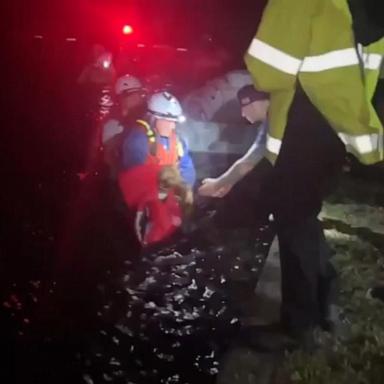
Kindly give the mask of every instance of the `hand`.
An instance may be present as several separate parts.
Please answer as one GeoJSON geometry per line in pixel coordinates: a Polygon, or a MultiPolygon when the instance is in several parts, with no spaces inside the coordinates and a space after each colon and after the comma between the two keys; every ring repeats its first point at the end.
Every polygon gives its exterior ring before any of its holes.
{"type": "Polygon", "coordinates": [[[218,198],[222,198],[227,195],[230,191],[232,189],[233,185],[229,183],[226,183],[219,179],[207,178],[202,181],[202,184],[197,192],[202,196],[218,198]]]}

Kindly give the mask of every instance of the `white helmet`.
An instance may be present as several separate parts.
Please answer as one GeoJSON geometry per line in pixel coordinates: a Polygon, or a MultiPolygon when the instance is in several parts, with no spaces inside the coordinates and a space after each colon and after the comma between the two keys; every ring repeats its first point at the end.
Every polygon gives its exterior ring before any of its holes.
{"type": "Polygon", "coordinates": [[[184,122],[185,118],[180,104],[176,97],[165,91],[156,93],[151,96],[148,101],[148,112],[155,116],[157,118],[173,121],[180,122],[184,122]]]}
{"type": "Polygon", "coordinates": [[[143,89],[143,85],[139,79],[135,77],[128,74],[126,74],[117,79],[116,83],[115,84],[115,92],[118,96],[126,92],[127,93],[136,91],[141,90],[143,89]]]}
{"type": "Polygon", "coordinates": [[[105,52],[98,56],[98,57],[95,63],[96,66],[106,70],[110,68],[112,64],[112,54],[109,52],[105,52]]]}

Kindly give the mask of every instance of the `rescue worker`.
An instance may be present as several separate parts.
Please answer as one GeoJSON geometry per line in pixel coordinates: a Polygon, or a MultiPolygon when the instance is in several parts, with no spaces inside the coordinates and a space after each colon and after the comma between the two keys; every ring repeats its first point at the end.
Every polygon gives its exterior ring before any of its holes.
{"type": "Polygon", "coordinates": [[[81,99],[84,104],[85,116],[86,120],[84,126],[84,137],[80,140],[84,142],[83,147],[88,147],[83,151],[85,154],[83,169],[79,176],[84,177],[95,170],[100,159],[100,134],[102,121],[107,118],[113,106],[112,89],[115,79],[116,72],[113,65],[112,58],[112,54],[101,45],[95,44],[93,47],[93,61],[84,68],[78,79],[78,83],[82,88],[82,97],[81,99]]]}
{"type": "Polygon", "coordinates": [[[141,118],[145,115],[147,107],[146,102],[147,92],[139,79],[127,73],[116,80],[114,92],[115,90],[116,104],[115,109],[112,113],[110,118],[104,123],[102,131],[102,142],[104,153],[104,160],[110,169],[110,173],[112,178],[116,177],[121,165],[121,148],[125,130],[135,124],[137,119],[141,118]]]}
{"type": "Polygon", "coordinates": [[[334,301],[334,285],[336,274],[329,260],[330,255],[321,224],[318,219],[324,197],[329,193],[344,161],[346,149],[352,153],[364,164],[372,164],[383,160],[383,128],[372,106],[371,101],[378,77],[380,65],[384,51],[384,24],[380,16],[380,0],[344,0],[336,2],[312,0],[297,0],[294,7],[291,0],[270,0],[266,7],[256,35],[251,44],[245,58],[256,88],[270,94],[266,156],[273,165],[266,187],[272,199],[272,206],[279,242],[282,273],[282,297],[281,320],[285,330],[298,345],[311,351],[315,346],[314,330],[318,325],[331,330],[336,319],[331,317],[334,301]]]}
{"type": "Polygon", "coordinates": [[[79,84],[85,87],[84,91],[85,100],[88,100],[89,108],[94,120],[100,121],[107,116],[113,105],[112,95],[111,92],[116,76],[116,71],[113,64],[113,54],[98,44],[93,45],[93,61],[84,68],[78,79],[79,84]]]}
{"type": "Polygon", "coordinates": [[[161,92],[153,94],[149,99],[147,106],[148,113],[147,120],[137,120],[137,129],[131,129],[124,139],[122,151],[122,165],[123,169],[128,169],[134,166],[146,163],[156,163],[162,166],[169,165],[174,166],[178,169],[183,180],[191,190],[196,180],[196,172],[185,142],[177,133],[176,128],[178,122],[184,122],[184,118],[181,106],[177,99],[168,92],[161,92]]]}
{"type": "MultiPolygon", "coordinates": [[[[219,177],[204,179],[198,191],[201,196],[220,198],[225,198],[217,204],[211,223],[206,221],[205,226],[200,224],[203,237],[208,243],[222,246],[223,242],[236,254],[239,268],[238,278],[242,283],[243,289],[248,289],[251,295],[255,290],[259,275],[252,272],[254,270],[260,270],[260,260],[255,257],[255,246],[259,243],[256,239],[261,237],[257,233],[259,228],[263,227],[263,244],[270,246],[274,236],[274,230],[269,219],[269,197],[264,195],[262,186],[265,172],[269,170],[269,163],[264,158],[267,127],[267,114],[269,106],[269,94],[256,91],[253,85],[246,85],[239,90],[237,95],[241,108],[241,114],[248,122],[254,126],[257,132],[255,140],[247,152],[219,177]]],[[[264,249],[266,257],[269,250],[264,249]]]]}
{"type": "Polygon", "coordinates": [[[137,120],[136,125],[129,130],[125,136],[122,147],[122,171],[119,175],[119,183],[124,199],[134,218],[136,234],[141,243],[145,246],[165,241],[180,228],[185,214],[190,208],[193,202],[193,194],[192,190],[196,176],[194,166],[185,142],[179,137],[176,131],[176,124],[183,119],[181,106],[175,97],[166,92],[160,92],[151,96],[148,101],[148,114],[146,120],[137,120]]]}
{"type": "Polygon", "coordinates": [[[116,72],[112,60],[112,54],[99,44],[94,44],[92,51],[92,55],[93,59],[91,63],[86,66],[81,73],[78,79],[78,84],[91,84],[112,85],[115,78],[116,72]]]}
{"type": "Polygon", "coordinates": [[[216,178],[208,178],[203,180],[198,193],[203,196],[222,198],[228,194],[236,184],[254,169],[257,164],[263,159],[265,152],[265,146],[267,127],[266,123],[267,117],[267,113],[269,106],[269,95],[264,92],[257,92],[253,85],[247,85],[240,89],[237,96],[241,107],[242,116],[251,124],[256,124],[261,122],[255,141],[244,156],[239,159],[225,172],[220,176],[216,178]]]}

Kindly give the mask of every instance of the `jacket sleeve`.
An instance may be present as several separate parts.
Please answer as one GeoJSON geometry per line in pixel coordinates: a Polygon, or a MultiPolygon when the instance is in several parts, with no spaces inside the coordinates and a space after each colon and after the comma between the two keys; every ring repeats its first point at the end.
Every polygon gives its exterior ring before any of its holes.
{"type": "Polygon", "coordinates": [[[147,136],[143,132],[131,131],[126,137],[123,142],[122,147],[122,166],[124,170],[130,168],[134,166],[141,165],[145,163],[149,153],[148,142],[147,136]]]}
{"type": "Polygon", "coordinates": [[[256,88],[268,92],[293,89],[295,85],[296,79],[304,58],[307,53],[311,35],[311,20],[315,11],[318,0],[273,0],[269,0],[263,14],[262,19],[255,37],[252,41],[245,56],[245,62],[252,77],[256,88]]]}
{"type": "Polygon", "coordinates": [[[182,178],[185,183],[192,187],[193,187],[196,181],[196,171],[194,166],[193,161],[189,153],[187,145],[185,141],[181,139],[181,143],[183,147],[183,155],[180,160],[179,163],[179,170],[182,178]]]}

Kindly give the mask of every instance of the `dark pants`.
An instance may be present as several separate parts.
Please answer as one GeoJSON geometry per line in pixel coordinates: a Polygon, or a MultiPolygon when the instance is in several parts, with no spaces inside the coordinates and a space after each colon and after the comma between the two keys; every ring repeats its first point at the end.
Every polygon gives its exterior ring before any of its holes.
{"type": "Polygon", "coordinates": [[[248,174],[244,178],[238,182],[226,197],[220,202],[215,219],[217,226],[227,228],[256,228],[261,225],[268,223],[268,217],[271,212],[270,210],[269,197],[265,195],[262,187],[267,174],[270,172],[271,166],[267,160],[263,160],[248,174]]]}
{"type": "Polygon", "coordinates": [[[345,148],[331,127],[303,93],[299,92],[295,97],[289,113],[287,126],[280,154],[274,168],[269,176],[265,192],[271,201],[279,241],[282,275],[282,321],[293,330],[302,330],[319,324],[326,314],[327,307],[334,299],[334,290],[336,273],[330,262],[330,250],[326,242],[321,224],[317,218],[322,206],[322,202],[328,193],[332,191],[345,158],[345,148]]]}

